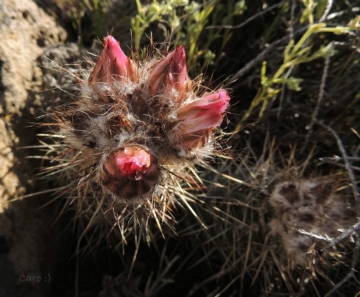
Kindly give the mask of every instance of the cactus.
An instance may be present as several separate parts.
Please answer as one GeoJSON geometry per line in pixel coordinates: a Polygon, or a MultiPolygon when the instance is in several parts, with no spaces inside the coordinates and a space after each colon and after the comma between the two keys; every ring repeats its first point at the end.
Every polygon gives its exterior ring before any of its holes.
{"type": "Polygon", "coordinates": [[[124,241],[128,232],[139,227],[141,231],[147,229],[149,218],[153,218],[160,230],[165,223],[171,226],[171,208],[179,203],[190,208],[191,194],[181,187],[184,182],[191,188],[198,187],[201,181],[196,174],[195,166],[216,154],[215,130],[219,136],[220,131],[219,126],[223,120],[230,98],[224,89],[198,94],[202,88],[199,81],[191,81],[187,74],[185,50],[181,45],[163,57],[149,58],[141,62],[127,57],[116,40],[111,35],[104,39],[103,50],[91,71],[78,78],[79,90],[74,99],[53,109],[53,116],[57,122],[48,124],[57,129],[53,136],[62,140],[55,159],[59,165],[48,168],[48,172],[58,173],[65,171],[69,184],[63,194],[70,195],[69,201],[76,201],[78,215],[85,214],[91,217],[88,228],[106,220],[114,230],[117,226],[124,241]]]}

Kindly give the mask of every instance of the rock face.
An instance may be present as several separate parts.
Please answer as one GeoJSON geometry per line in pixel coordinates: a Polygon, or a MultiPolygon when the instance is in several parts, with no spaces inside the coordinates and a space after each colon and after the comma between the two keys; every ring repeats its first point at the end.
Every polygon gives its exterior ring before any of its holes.
{"type": "Polygon", "coordinates": [[[2,0],[0,6],[0,141],[0,268],[0,296],[24,296],[33,293],[37,296],[43,296],[50,287],[46,280],[50,269],[46,263],[47,254],[51,251],[46,251],[41,243],[52,233],[50,219],[51,213],[40,210],[35,199],[21,199],[26,193],[26,188],[34,172],[30,163],[25,161],[24,154],[18,147],[35,143],[34,134],[29,126],[29,122],[34,120],[32,115],[38,99],[36,94],[41,84],[41,69],[36,66],[36,60],[44,51],[43,47],[64,41],[66,34],[53,18],[47,14],[32,0],[2,0]],[[28,276],[38,277],[30,280],[28,276]]]}

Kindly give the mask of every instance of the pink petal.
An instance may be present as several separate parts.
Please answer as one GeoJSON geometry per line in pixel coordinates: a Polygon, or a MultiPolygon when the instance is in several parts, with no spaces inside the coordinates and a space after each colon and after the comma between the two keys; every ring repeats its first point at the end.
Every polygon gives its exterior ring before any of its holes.
{"type": "Polygon", "coordinates": [[[100,172],[100,177],[103,185],[109,190],[122,198],[130,199],[136,197],[146,194],[154,188],[158,181],[160,176],[158,163],[155,157],[140,147],[133,146],[119,149],[119,150],[109,155],[103,164],[103,171],[100,172]]]}
{"type": "Polygon", "coordinates": [[[151,155],[142,149],[137,147],[125,147],[125,148],[117,152],[112,156],[104,163],[105,167],[110,174],[114,175],[118,171],[125,176],[130,175],[134,175],[138,172],[144,171],[150,166],[151,160],[151,155]]]}
{"type": "Polygon", "coordinates": [[[130,175],[135,174],[140,171],[149,167],[150,163],[150,154],[141,149],[132,147],[127,147],[122,151],[116,153],[115,157],[115,161],[120,171],[126,175],[130,175]]]}
{"type": "Polygon", "coordinates": [[[111,66],[113,67],[113,74],[117,74],[123,76],[128,76],[128,75],[130,71],[130,61],[129,59],[120,48],[120,44],[111,36],[107,36],[104,40],[104,49],[106,52],[110,60],[110,63],[113,62],[111,66]]]}
{"type": "Polygon", "coordinates": [[[220,125],[223,120],[223,118],[222,114],[214,112],[206,112],[208,113],[198,114],[194,117],[185,120],[180,124],[180,128],[179,128],[182,134],[190,134],[199,131],[208,129],[212,129],[220,125]]]}
{"type": "Polygon", "coordinates": [[[177,90],[179,94],[179,102],[182,99],[188,83],[189,81],[186,65],[186,57],[185,50],[183,46],[179,46],[159,62],[152,71],[149,78],[149,90],[152,95],[173,89],[177,90]]]}
{"type": "Polygon", "coordinates": [[[220,114],[224,113],[229,103],[230,98],[227,92],[223,89],[219,89],[214,94],[205,93],[202,97],[195,101],[179,109],[177,117],[180,119],[186,119],[190,117],[199,116],[206,113],[210,112],[214,112],[220,114]]]}
{"type": "Polygon", "coordinates": [[[182,136],[185,146],[192,149],[203,147],[207,142],[211,134],[212,129],[220,125],[223,120],[223,115],[229,103],[230,99],[228,94],[225,90],[221,89],[212,94],[206,93],[199,99],[191,103],[180,108],[177,114],[177,118],[181,121],[177,128],[182,136]]]}
{"type": "Polygon", "coordinates": [[[114,79],[118,77],[132,77],[134,74],[134,68],[131,59],[127,57],[121,49],[119,44],[113,37],[109,35],[104,40],[104,47],[102,52],[89,79],[90,83],[103,82],[110,83],[114,79]]]}

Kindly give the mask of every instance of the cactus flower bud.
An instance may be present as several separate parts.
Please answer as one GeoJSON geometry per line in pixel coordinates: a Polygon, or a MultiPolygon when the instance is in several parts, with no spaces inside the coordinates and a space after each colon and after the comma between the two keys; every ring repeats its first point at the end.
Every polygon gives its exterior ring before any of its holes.
{"type": "Polygon", "coordinates": [[[149,90],[152,95],[160,93],[165,91],[169,91],[173,89],[177,90],[178,94],[178,98],[179,102],[183,98],[189,78],[188,77],[186,65],[186,59],[185,50],[183,46],[179,46],[156,64],[155,68],[151,72],[149,79],[149,90]]]}
{"type": "Polygon", "coordinates": [[[107,36],[104,40],[104,47],[102,52],[96,64],[94,69],[91,74],[89,80],[90,83],[103,82],[110,83],[114,79],[118,80],[122,77],[131,77],[134,73],[132,62],[125,54],[120,47],[119,43],[111,36],[107,36]]]}
{"type": "Polygon", "coordinates": [[[186,146],[192,148],[200,148],[206,144],[213,128],[219,126],[223,120],[223,115],[229,103],[230,99],[228,94],[225,90],[221,89],[213,93],[206,93],[200,98],[193,102],[183,106],[177,111],[177,117],[180,122],[178,126],[178,130],[183,137],[186,146]]]}

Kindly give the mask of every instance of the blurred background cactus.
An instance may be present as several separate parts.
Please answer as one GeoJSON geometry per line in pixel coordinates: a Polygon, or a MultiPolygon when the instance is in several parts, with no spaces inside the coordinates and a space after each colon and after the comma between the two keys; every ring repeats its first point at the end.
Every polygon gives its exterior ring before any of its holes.
{"type": "MultiPolygon", "coordinates": [[[[228,140],[218,145],[227,148],[225,153],[197,167],[197,174],[205,185],[191,193],[192,207],[196,216],[181,208],[174,210],[175,231],[166,234],[152,233],[151,245],[140,238],[120,244],[102,244],[97,251],[86,249],[89,243],[82,243],[77,273],[71,261],[58,267],[58,273],[68,276],[66,281],[54,283],[53,287],[64,295],[73,293],[73,280],[76,274],[78,290],[82,295],[123,296],[357,296],[359,292],[359,227],[360,207],[359,180],[360,86],[359,17],[360,7],[358,1],[302,0],[267,1],[173,0],[155,1],[89,0],[77,1],[53,0],[54,7],[42,6],[56,15],[69,32],[68,44],[46,49],[46,54],[59,65],[74,73],[73,62],[83,62],[86,51],[99,53],[101,40],[109,33],[119,40],[126,55],[143,60],[151,50],[165,53],[179,45],[184,45],[190,77],[195,78],[204,74],[205,85],[214,88],[221,86],[228,90],[231,97],[230,108],[222,127],[227,132],[228,140]],[[86,50],[81,52],[74,43],[86,50]]],[[[62,90],[73,92],[72,85],[46,58],[43,62],[43,89],[53,91],[40,93],[44,106],[53,98],[61,97],[62,90]]],[[[77,236],[68,246],[69,254],[75,253],[77,236]]],[[[63,232],[72,239],[75,234],[63,232]]]]}

